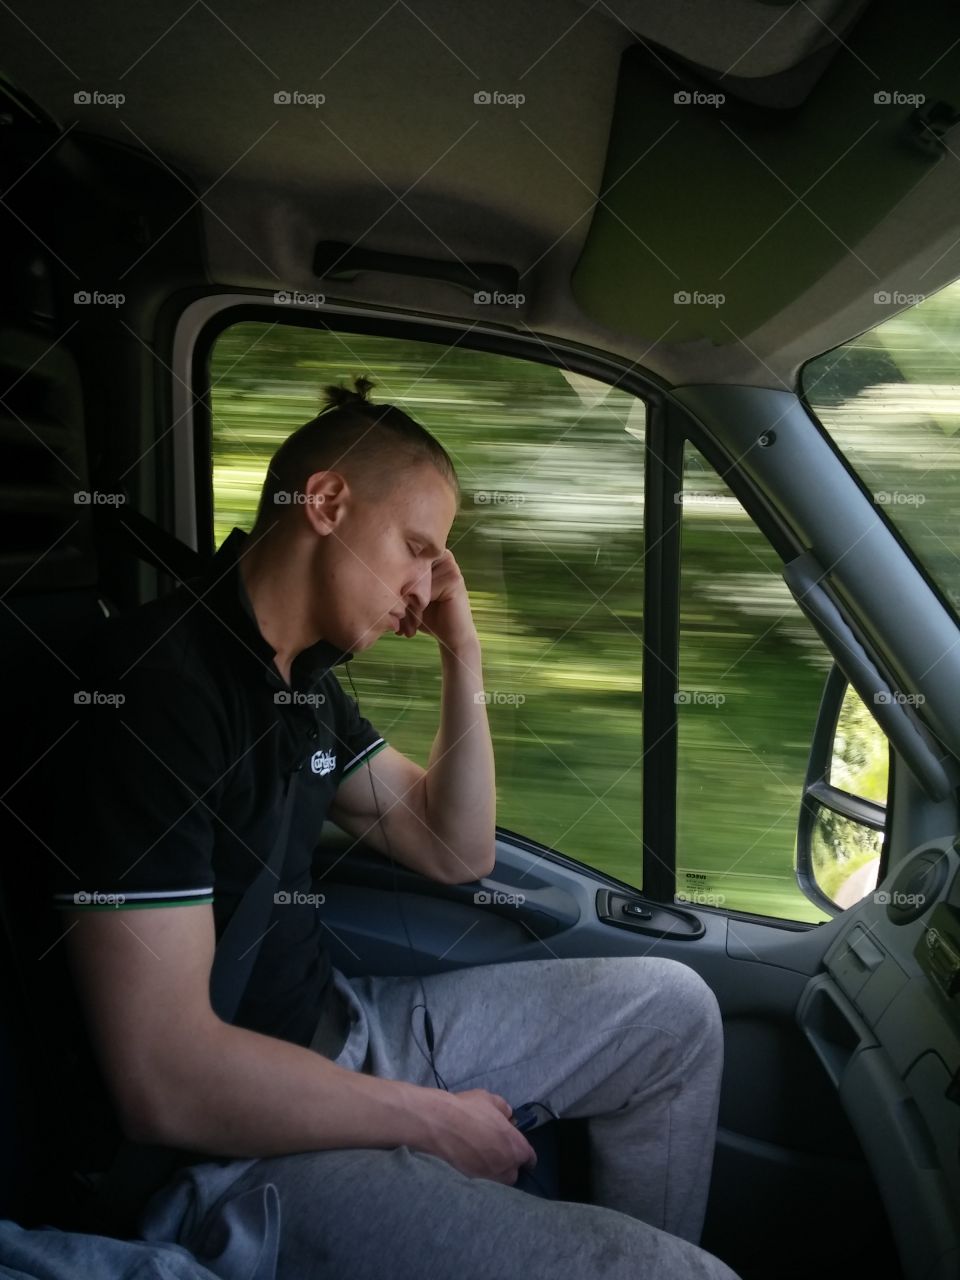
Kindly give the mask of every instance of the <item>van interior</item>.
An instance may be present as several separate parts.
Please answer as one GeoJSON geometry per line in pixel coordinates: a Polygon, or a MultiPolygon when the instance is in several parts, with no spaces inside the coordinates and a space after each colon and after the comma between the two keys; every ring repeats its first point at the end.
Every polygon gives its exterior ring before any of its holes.
{"type": "MultiPolygon", "coordinates": [[[[65,1191],[49,1174],[64,1134],[49,1105],[71,1057],[52,1059],[43,1037],[68,1022],[55,925],[30,890],[38,857],[20,787],[43,748],[25,751],[36,693],[82,633],[181,585],[250,514],[271,447],[315,412],[321,383],[364,371],[462,458],[458,554],[482,624],[498,765],[497,869],[481,884],[441,885],[400,870],[326,823],[315,854],[334,963],[345,973],[405,973],[554,956],[655,955],[689,963],[715,991],[725,1022],[724,1082],[704,1245],[741,1275],[951,1280],[960,1274],[960,857],[956,845],[960,756],[960,545],[955,527],[960,390],[960,28],[947,0],[692,0],[674,7],[638,0],[448,6],[436,0],[323,4],[100,3],[92,9],[44,0],[4,7],[0,95],[0,626],[7,676],[3,783],[0,1215],[32,1226],[65,1221],[65,1191]]],[[[364,714],[413,755],[436,725],[437,664],[428,639],[389,638],[355,665],[364,714]]],[[[590,1201],[582,1122],[559,1119],[537,1133],[544,1177],[554,1197],[590,1201]]]]}

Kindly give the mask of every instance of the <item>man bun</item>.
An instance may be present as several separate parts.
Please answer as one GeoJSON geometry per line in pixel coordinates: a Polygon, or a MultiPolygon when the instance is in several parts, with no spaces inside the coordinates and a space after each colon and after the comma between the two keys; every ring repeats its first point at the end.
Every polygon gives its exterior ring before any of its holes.
{"type": "Polygon", "coordinates": [[[376,384],[369,378],[363,375],[354,376],[354,390],[342,384],[329,384],[323,388],[325,400],[320,412],[335,409],[372,405],[368,395],[376,384]]]}

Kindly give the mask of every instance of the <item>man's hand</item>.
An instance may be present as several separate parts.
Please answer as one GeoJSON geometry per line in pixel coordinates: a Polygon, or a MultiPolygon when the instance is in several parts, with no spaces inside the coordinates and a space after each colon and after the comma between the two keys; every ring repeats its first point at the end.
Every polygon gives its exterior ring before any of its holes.
{"type": "Polygon", "coordinates": [[[429,1090],[424,1096],[424,1110],[421,1118],[427,1126],[425,1140],[422,1149],[445,1160],[467,1176],[485,1178],[510,1185],[516,1184],[521,1166],[532,1168],[537,1164],[536,1154],[528,1141],[511,1123],[512,1108],[504,1098],[480,1088],[457,1093],[429,1090]]]}
{"type": "Polygon", "coordinates": [[[413,609],[409,609],[401,622],[398,634],[412,638],[420,629],[434,636],[442,646],[452,649],[463,643],[476,640],[476,629],[463,576],[452,552],[448,548],[433,567],[432,575],[431,598],[421,617],[413,609]]]}

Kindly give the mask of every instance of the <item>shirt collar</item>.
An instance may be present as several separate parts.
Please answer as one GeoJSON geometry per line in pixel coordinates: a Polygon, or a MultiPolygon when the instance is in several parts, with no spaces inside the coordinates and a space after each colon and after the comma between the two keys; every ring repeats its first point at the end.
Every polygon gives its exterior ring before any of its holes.
{"type": "MultiPolygon", "coordinates": [[[[286,686],[274,663],[275,651],[262,635],[239,568],[239,556],[249,536],[241,529],[235,526],[216,553],[205,576],[211,585],[206,595],[216,605],[215,610],[249,649],[266,665],[265,681],[274,688],[282,689],[286,686]]],[[[334,666],[347,662],[355,655],[350,651],[341,649],[322,638],[296,655],[291,666],[291,689],[310,689],[334,666]]]]}

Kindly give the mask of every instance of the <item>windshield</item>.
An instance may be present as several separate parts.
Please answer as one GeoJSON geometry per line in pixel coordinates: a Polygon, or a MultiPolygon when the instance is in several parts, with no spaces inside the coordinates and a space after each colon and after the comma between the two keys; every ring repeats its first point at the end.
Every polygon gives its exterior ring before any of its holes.
{"type": "Polygon", "coordinates": [[[883,508],[953,607],[960,610],[960,525],[955,510],[960,489],[960,280],[930,296],[877,292],[877,308],[909,304],[862,336],[805,364],[800,383],[809,405],[872,494],[875,504],[883,508]]]}

